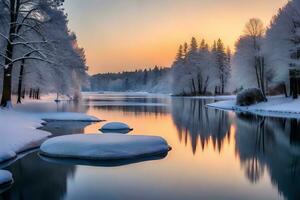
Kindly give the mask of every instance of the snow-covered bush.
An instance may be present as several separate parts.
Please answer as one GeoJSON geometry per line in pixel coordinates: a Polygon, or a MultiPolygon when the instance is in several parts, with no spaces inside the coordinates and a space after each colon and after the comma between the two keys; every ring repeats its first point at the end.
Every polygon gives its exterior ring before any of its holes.
{"type": "Polygon", "coordinates": [[[265,98],[261,90],[257,88],[250,88],[242,90],[239,94],[238,92],[237,97],[236,104],[239,106],[248,106],[256,104],[260,102],[266,101],[265,100],[265,98]]]}

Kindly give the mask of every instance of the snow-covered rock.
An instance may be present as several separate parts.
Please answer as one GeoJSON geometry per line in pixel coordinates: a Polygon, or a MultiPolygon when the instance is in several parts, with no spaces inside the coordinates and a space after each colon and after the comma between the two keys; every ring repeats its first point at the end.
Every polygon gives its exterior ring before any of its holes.
{"type": "Polygon", "coordinates": [[[260,89],[256,88],[248,88],[243,90],[239,93],[237,94],[236,103],[239,106],[248,106],[252,105],[265,101],[264,95],[263,94],[260,89]]]}
{"type": "Polygon", "coordinates": [[[120,134],[78,134],[74,135],[70,135],[57,137],[48,140],[44,142],[41,146],[40,150],[42,155],[50,157],[63,158],[70,158],[88,160],[101,160],[99,161],[111,160],[132,159],[161,154],[168,152],[170,148],[167,142],[163,138],[155,136],[124,135],[120,134]]]}
{"type": "Polygon", "coordinates": [[[33,114],[40,118],[46,121],[74,121],[91,122],[98,122],[101,120],[97,118],[92,116],[87,115],[83,113],[65,112],[50,112],[46,113],[39,113],[33,114]]]}
{"type": "Polygon", "coordinates": [[[13,178],[11,173],[8,171],[4,170],[0,170],[0,187],[4,185],[7,185],[12,183],[13,182],[13,178]]]}
{"type": "Polygon", "coordinates": [[[100,130],[101,132],[106,133],[127,133],[133,130],[133,129],[128,126],[127,124],[119,122],[111,122],[109,123],[108,123],[102,126],[102,128],[100,130]]]}

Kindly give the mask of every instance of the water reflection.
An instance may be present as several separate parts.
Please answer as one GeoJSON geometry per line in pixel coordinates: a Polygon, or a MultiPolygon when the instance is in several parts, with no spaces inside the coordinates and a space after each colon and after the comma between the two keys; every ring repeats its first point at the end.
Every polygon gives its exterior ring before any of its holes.
{"type": "MultiPolygon", "coordinates": [[[[111,95],[91,94],[86,97],[84,103],[80,105],[74,105],[66,103],[61,105],[41,106],[33,109],[40,111],[44,110],[73,111],[87,112],[110,121],[121,121],[130,124],[134,129],[133,134],[148,134],[161,136],[167,139],[173,149],[166,158],[162,157],[153,158],[151,162],[135,161],[122,163],[94,164],[94,167],[87,167],[92,163],[81,163],[64,160],[43,160],[35,154],[31,154],[12,165],[9,169],[14,173],[16,181],[12,188],[5,192],[1,196],[3,200],[18,199],[70,199],[74,198],[81,199],[92,196],[96,199],[139,199],[206,199],[300,199],[300,120],[288,119],[269,118],[243,114],[237,114],[205,108],[205,105],[211,101],[186,98],[173,98],[160,96],[115,94],[111,95]],[[236,189],[233,193],[232,188],[236,189]]],[[[87,128],[92,132],[98,132],[100,123],[92,125],[82,122],[78,123],[70,122],[52,122],[43,128],[57,135],[75,133],[87,133],[87,128]]]]}
{"type": "Polygon", "coordinates": [[[65,166],[54,164],[49,163],[41,160],[36,154],[31,154],[20,160],[7,169],[12,172],[14,176],[15,181],[11,188],[1,195],[3,200],[57,200],[63,198],[67,190],[67,186],[68,178],[72,178],[75,172],[75,166],[71,165],[65,166]]]}
{"type": "Polygon", "coordinates": [[[133,164],[147,161],[160,160],[165,158],[168,154],[168,152],[160,154],[157,155],[149,156],[143,158],[131,159],[120,160],[112,161],[93,161],[85,160],[73,159],[55,158],[47,157],[39,154],[39,157],[43,160],[52,163],[56,164],[71,165],[84,165],[89,166],[108,167],[116,167],[120,166],[133,164]]]}
{"type": "Polygon", "coordinates": [[[178,136],[180,141],[187,143],[188,134],[190,136],[193,153],[196,153],[198,140],[200,140],[202,149],[203,151],[211,138],[214,148],[220,152],[225,138],[227,137],[230,138],[230,132],[231,122],[229,117],[229,113],[218,110],[209,109],[204,106],[209,102],[202,100],[182,98],[174,98],[172,101],[172,117],[178,131],[178,136]]]}
{"type": "Polygon", "coordinates": [[[81,122],[63,121],[53,121],[46,124],[46,125],[39,129],[46,131],[51,132],[53,137],[54,136],[64,135],[73,134],[84,133],[84,131],[85,127],[86,127],[92,124],[93,123],[87,122],[81,122]]]}
{"type": "Polygon", "coordinates": [[[282,119],[258,117],[249,115],[237,115],[236,152],[240,159],[241,165],[248,179],[251,183],[255,183],[259,182],[264,173],[267,171],[271,179],[273,185],[277,187],[280,194],[281,194],[288,199],[300,199],[300,193],[299,189],[300,185],[300,153],[299,136],[300,130],[299,121],[295,119],[282,119]]]}

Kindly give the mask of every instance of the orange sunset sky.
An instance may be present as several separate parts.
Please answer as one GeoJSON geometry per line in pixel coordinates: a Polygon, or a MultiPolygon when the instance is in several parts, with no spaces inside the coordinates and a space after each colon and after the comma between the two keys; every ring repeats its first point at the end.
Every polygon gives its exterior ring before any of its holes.
{"type": "Polygon", "coordinates": [[[87,61],[90,68],[89,74],[93,74],[103,72],[115,72],[150,67],[156,65],[169,67],[171,65],[177,51],[179,44],[190,41],[190,37],[194,36],[200,39],[205,38],[210,42],[218,38],[222,38],[225,44],[233,48],[236,40],[243,32],[243,28],[248,19],[254,17],[261,18],[267,26],[272,16],[289,0],[179,0],[70,0],[66,0],[65,7],[69,17],[69,23],[71,30],[77,33],[80,46],[84,47],[86,51],[87,61]]]}

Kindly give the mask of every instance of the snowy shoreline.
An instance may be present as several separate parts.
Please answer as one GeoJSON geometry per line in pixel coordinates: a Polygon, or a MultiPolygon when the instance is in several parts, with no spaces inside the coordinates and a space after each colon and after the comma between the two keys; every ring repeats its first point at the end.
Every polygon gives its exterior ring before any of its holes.
{"type": "Polygon", "coordinates": [[[282,96],[274,96],[276,97],[272,97],[268,98],[268,102],[259,103],[255,105],[249,106],[237,106],[235,100],[233,100],[221,101],[205,105],[209,108],[231,111],[248,113],[256,115],[268,117],[289,118],[295,118],[300,119],[300,99],[295,100],[291,98],[286,98],[282,96]]]}
{"type": "Polygon", "coordinates": [[[0,154],[0,165],[4,165],[7,163],[11,163],[17,159],[21,155],[31,151],[40,147],[41,144],[51,136],[51,133],[38,129],[50,121],[85,121],[96,122],[100,121],[98,118],[81,113],[65,113],[61,112],[43,113],[38,113],[22,112],[13,110],[0,110],[0,135],[1,139],[0,154]]]}

